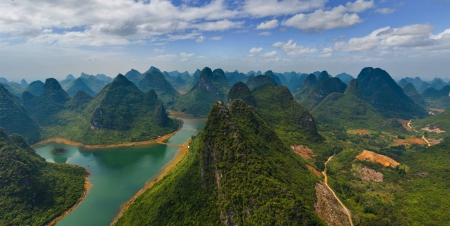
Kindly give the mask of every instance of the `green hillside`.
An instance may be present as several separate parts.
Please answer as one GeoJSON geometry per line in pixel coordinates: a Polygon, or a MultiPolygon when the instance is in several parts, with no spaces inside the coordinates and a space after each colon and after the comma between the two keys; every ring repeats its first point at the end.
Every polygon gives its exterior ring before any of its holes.
{"type": "Polygon", "coordinates": [[[73,97],[78,91],[83,91],[88,94],[92,96],[95,96],[96,94],[81,78],[77,78],[79,79],[74,80],[68,87],[66,91],[69,95],[69,96],[73,97]]]}
{"type": "Polygon", "coordinates": [[[212,104],[219,100],[224,101],[226,100],[226,97],[231,86],[228,82],[222,69],[217,69],[213,72],[210,68],[206,67],[201,72],[200,76],[196,85],[186,94],[181,96],[178,100],[176,104],[176,109],[196,116],[206,116],[209,112],[211,108],[212,104]]]}
{"type": "Polygon", "coordinates": [[[404,93],[402,89],[391,77],[386,71],[376,68],[376,69],[369,67],[363,69],[358,76],[359,85],[363,94],[363,99],[369,103],[379,112],[385,117],[390,118],[397,118],[410,119],[416,117],[423,117],[427,115],[426,111],[421,107],[419,106],[404,93]]]}
{"type": "Polygon", "coordinates": [[[7,134],[17,133],[20,134],[28,140],[28,142],[33,143],[40,141],[40,131],[39,127],[34,120],[31,119],[27,111],[21,103],[10,93],[0,84],[0,127],[3,127],[7,134]]]}
{"type": "Polygon", "coordinates": [[[319,105],[315,107],[312,113],[317,122],[321,128],[342,130],[355,129],[384,130],[399,130],[403,129],[401,125],[395,121],[384,119],[382,115],[377,112],[371,105],[362,99],[360,91],[357,84],[357,80],[353,79],[349,84],[344,94],[338,93],[333,93],[327,96],[319,105]]]}
{"type": "Polygon", "coordinates": [[[245,83],[241,82],[236,82],[230,90],[229,94],[228,95],[228,102],[226,103],[231,103],[232,101],[236,99],[240,99],[244,101],[248,105],[257,106],[256,101],[251,92],[249,88],[245,83]]]}
{"type": "Polygon", "coordinates": [[[412,83],[407,83],[403,88],[404,93],[409,97],[418,105],[423,107],[425,106],[425,102],[421,95],[417,91],[412,83]]]}
{"type": "Polygon", "coordinates": [[[64,109],[66,102],[70,100],[70,96],[64,91],[56,79],[50,78],[45,81],[44,89],[42,94],[38,96],[33,95],[27,91],[22,94],[22,102],[30,114],[33,119],[41,125],[44,126],[50,125],[55,123],[54,117],[62,110],[64,109]]]}
{"type": "Polygon", "coordinates": [[[41,81],[39,80],[31,82],[28,86],[27,86],[25,91],[27,91],[34,95],[34,96],[38,96],[41,95],[44,89],[44,83],[41,81]]]}
{"type": "Polygon", "coordinates": [[[253,109],[240,100],[235,100],[228,108],[221,102],[214,104],[204,129],[198,137],[191,143],[187,158],[171,173],[138,198],[128,209],[115,225],[239,225],[324,225],[312,210],[315,199],[314,185],[317,179],[305,166],[304,161],[296,154],[284,146],[276,134],[259,116],[253,109]]]}
{"type": "Polygon", "coordinates": [[[321,141],[322,139],[317,131],[315,121],[309,111],[295,101],[287,86],[274,86],[271,84],[266,84],[258,87],[252,91],[252,94],[256,100],[257,110],[266,122],[273,126],[274,129],[286,145],[312,143],[321,141]]]}
{"type": "Polygon", "coordinates": [[[162,73],[157,71],[150,71],[152,72],[147,72],[144,76],[144,77],[137,85],[138,88],[144,92],[148,92],[152,88],[156,93],[158,95],[158,99],[162,101],[163,102],[165,106],[172,106],[180,95],[164,77],[162,73]]]}
{"type": "Polygon", "coordinates": [[[251,90],[254,89],[259,86],[267,83],[271,84],[275,86],[279,85],[276,81],[273,76],[274,76],[272,72],[268,73],[270,74],[259,75],[255,77],[252,76],[248,78],[247,82],[246,83],[247,85],[251,90]]]}
{"type": "Polygon", "coordinates": [[[84,190],[84,178],[86,171],[82,168],[64,164],[58,164],[48,163],[34,152],[20,135],[12,135],[8,137],[3,129],[0,128],[0,179],[1,183],[0,190],[0,225],[34,225],[32,226],[44,225],[63,213],[75,204],[81,196],[84,190]]]}
{"type": "MultiPolygon", "coordinates": [[[[315,107],[330,94],[335,92],[338,93],[343,93],[346,88],[346,84],[342,82],[339,78],[324,78],[313,85],[309,86],[305,81],[305,84],[301,91],[294,95],[295,100],[296,100],[303,106],[309,110],[311,110],[315,107]]],[[[310,84],[314,84],[313,79],[311,79],[310,84]]]]}

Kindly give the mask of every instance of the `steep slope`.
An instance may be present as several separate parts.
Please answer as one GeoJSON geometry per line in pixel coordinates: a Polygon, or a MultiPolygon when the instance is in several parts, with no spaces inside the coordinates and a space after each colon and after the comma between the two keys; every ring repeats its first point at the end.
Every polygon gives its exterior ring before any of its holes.
{"type": "Polygon", "coordinates": [[[31,82],[28,86],[27,86],[25,91],[27,91],[35,96],[37,96],[41,95],[44,89],[44,83],[41,81],[39,80],[31,82]]]}
{"type": "Polygon", "coordinates": [[[2,186],[0,186],[0,225],[44,225],[63,213],[77,202],[84,190],[84,178],[86,171],[82,168],[64,164],[58,164],[48,163],[34,152],[20,135],[14,134],[8,137],[2,128],[0,128],[0,179],[2,186]]]}
{"type": "Polygon", "coordinates": [[[343,82],[347,84],[349,84],[352,79],[354,79],[354,77],[344,72],[345,73],[341,73],[335,76],[336,77],[338,78],[343,82]]]}
{"type": "Polygon", "coordinates": [[[136,85],[143,79],[144,75],[142,74],[138,71],[134,69],[131,69],[130,71],[125,74],[125,76],[128,80],[132,82],[136,85]]]}
{"type": "MultiPolygon", "coordinates": [[[[66,88],[76,79],[72,74],[68,74],[70,75],[67,75],[65,79],[60,81],[59,80],[60,85],[64,88],[66,88]]],[[[35,95],[34,93],[33,95],[35,95]]]]}
{"type": "Polygon", "coordinates": [[[26,138],[30,143],[37,143],[40,139],[40,132],[39,127],[36,122],[31,119],[27,111],[19,101],[0,84],[0,127],[3,127],[7,134],[17,133],[20,134],[26,138]]]}
{"type": "Polygon", "coordinates": [[[29,85],[27,81],[24,79],[22,79],[20,84],[24,87],[27,87],[29,85]]]}
{"type": "Polygon", "coordinates": [[[171,133],[178,128],[178,123],[168,117],[163,103],[159,101],[154,90],[144,93],[137,88],[133,83],[126,79],[123,75],[119,74],[112,83],[108,85],[89,103],[84,112],[87,116],[89,120],[90,128],[85,133],[82,139],[89,144],[104,143],[114,143],[128,141],[139,141],[153,139],[160,135],[171,133]]]}
{"type": "Polygon", "coordinates": [[[256,101],[247,85],[245,83],[241,82],[236,82],[230,90],[229,94],[228,95],[228,102],[226,103],[230,104],[233,100],[237,99],[241,99],[242,100],[248,105],[254,106],[256,107],[257,106],[256,101]]]}
{"type": "Polygon", "coordinates": [[[327,71],[322,71],[317,77],[317,79],[319,82],[325,79],[331,78],[331,77],[328,73],[327,71]]]}
{"type": "Polygon", "coordinates": [[[412,83],[407,83],[403,88],[404,93],[409,97],[418,105],[423,107],[424,105],[425,107],[425,102],[421,95],[419,94],[412,83]]]}
{"type": "Polygon", "coordinates": [[[95,96],[96,94],[81,78],[77,78],[79,79],[74,80],[68,87],[66,91],[69,95],[69,96],[73,97],[78,91],[83,91],[88,94],[92,96],[95,96]]]}
{"type": "Polygon", "coordinates": [[[335,92],[338,93],[343,93],[346,88],[346,84],[342,82],[339,78],[325,78],[314,85],[308,88],[306,82],[303,89],[298,93],[294,95],[295,100],[297,100],[301,105],[305,107],[309,110],[311,110],[315,107],[324,99],[330,94],[335,92]]]}
{"type": "Polygon", "coordinates": [[[365,101],[369,102],[373,107],[385,117],[390,118],[398,118],[409,119],[415,117],[422,117],[427,115],[424,109],[419,106],[406,95],[401,88],[391,77],[386,71],[376,68],[367,67],[361,71],[357,78],[365,101]]]}
{"type": "Polygon", "coordinates": [[[99,93],[106,85],[110,83],[106,80],[102,80],[93,75],[89,75],[84,73],[82,73],[80,77],[95,93],[99,93]]]}
{"type": "Polygon", "coordinates": [[[395,129],[402,130],[402,125],[391,120],[387,120],[373,108],[370,104],[363,100],[361,93],[358,87],[357,80],[353,79],[349,84],[344,94],[338,93],[333,93],[329,95],[317,106],[313,109],[312,113],[318,124],[322,128],[335,129],[342,130],[342,128],[349,129],[370,129],[374,130],[395,129]]]}
{"type": "Polygon", "coordinates": [[[151,72],[147,72],[144,76],[144,77],[137,85],[138,88],[144,92],[148,92],[152,88],[156,93],[158,95],[158,99],[162,101],[163,102],[165,106],[169,106],[173,105],[176,100],[180,95],[164,77],[162,73],[157,71],[153,71],[151,72]]]}
{"type": "Polygon", "coordinates": [[[273,126],[274,130],[278,133],[279,136],[287,146],[291,146],[292,144],[311,143],[322,141],[322,137],[317,132],[315,121],[310,112],[295,101],[287,87],[283,86],[274,86],[271,84],[265,84],[258,87],[252,91],[252,94],[256,100],[257,110],[262,116],[266,122],[273,126]]]}
{"type": "Polygon", "coordinates": [[[23,93],[22,98],[22,102],[30,114],[33,119],[41,125],[49,125],[54,123],[53,117],[64,108],[65,103],[70,100],[69,96],[62,88],[56,79],[50,78],[45,81],[44,89],[42,94],[38,96],[34,96],[27,91],[23,93]]]}
{"type": "Polygon", "coordinates": [[[246,83],[247,85],[250,89],[254,89],[259,86],[267,83],[271,84],[275,86],[279,85],[271,74],[265,74],[263,75],[259,75],[255,77],[251,76],[248,79],[246,83]]]}
{"type": "Polygon", "coordinates": [[[186,94],[181,96],[177,102],[176,109],[184,112],[198,116],[206,116],[210,110],[212,104],[219,100],[225,101],[229,90],[230,86],[225,76],[223,71],[217,69],[213,72],[210,68],[206,67],[201,72],[200,76],[196,85],[186,94]]]}
{"type": "Polygon", "coordinates": [[[142,195],[132,204],[118,221],[116,225],[270,225],[324,225],[313,211],[315,176],[306,168],[302,159],[292,151],[284,147],[277,135],[259,116],[253,109],[240,100],[235,100],[228,108],[221,102],[214,104],[208,118],[205,128],[197,138],[191,143],[187,158],[173,171],[167,176],[142,195]]]}

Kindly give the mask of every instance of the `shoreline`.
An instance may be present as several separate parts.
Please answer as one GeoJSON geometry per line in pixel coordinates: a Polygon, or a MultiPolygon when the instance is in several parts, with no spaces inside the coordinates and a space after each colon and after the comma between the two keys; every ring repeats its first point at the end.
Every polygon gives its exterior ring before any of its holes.
{"type": "Polygon", "coordinates": [[[82,195],[74,205],[68,209],[63,213],[57,217],[51,220],[50,223],[46,224],[46,226],[52,226],[54,225],[60,220],[74,210],[83,202],[86,197],[89,190],[92,185],[87,179],[90,175],[90,173],[86,171],[87,173],[84,177],[85,181],[84,186],[84,190],[82,195]]]}
{"type": "Polygon", "coordinates": [[[94,150],[99,149],[106,149],[122,147],[128,147],[141,146],[158,143],[161,144],[166,144],[162,141],[168,140],[176,134],[182,129],[184,123],[181,119],[177,130],[169,134],[164,135],[159,137],[156,139],[144,141],[134,142],[129,142],[117,144],[97,145],[90,145],[81,143],[63,138],[52,138],[41,141],[32,145],[31,144],[31,148],[34,148],[38,146],[50,144],[48,143],[54,143],[82,147],[86,149],[94,150]]]}
{"type": "Polygon", "coordinates": [[[139,197],[143,194],[155,184],[163,179],[173,169],[186,158],[188,153],[188,149],[191,139],[189,139],[182,145],[172,160],[165,165],[162,169],[145,183],[144,187],[139,190],[136,194],[127,201],[121,205],[119,213],[115,216],[110,224],[112,226],[116,224],[117,222],[127,210],[135,201],[139,197]]]}

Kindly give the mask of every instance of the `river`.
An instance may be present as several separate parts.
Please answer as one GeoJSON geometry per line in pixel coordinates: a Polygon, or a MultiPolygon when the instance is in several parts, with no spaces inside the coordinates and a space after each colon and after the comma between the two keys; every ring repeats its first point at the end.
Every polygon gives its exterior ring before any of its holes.
{"type": "MultiPolygon", "coordinates": [[[[63,163],[67,163],[81,166],[87,169],[90,174],[88,181],[92,184],[83,202],[75,209],[59,221],[57,222],[56,226],[77,226],[81,225],[90,226],[108,226],[119,211],[121,205],[129,199],[144,186],[146,181],[156,176],[166,164],[172,160],[180,147],[162,144],[155,144],[144,146],[126,147],[90,150],[75,146],[52,143],[46,145],[35,147],[36,153],[44,158],[49,162],[63,163]],[[61,155],[54,155],[49,152],[56,146],[66,148],[67,152],[61,155]]],[[[166,143],[180,145],[186,142],[191,136],[196,134],[205,126],[205,119],[183,119],[184,123],[182,129],[175,135],[169,139],[166,143]]]]}

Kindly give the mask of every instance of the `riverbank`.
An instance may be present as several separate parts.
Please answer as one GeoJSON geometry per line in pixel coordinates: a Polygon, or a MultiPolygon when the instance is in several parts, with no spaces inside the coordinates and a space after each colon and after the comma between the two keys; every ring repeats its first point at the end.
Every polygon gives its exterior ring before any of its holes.
{"type": "Polygon", "coordinates": [[[91,186],[91,183],[86,179],[89,177],[90,173],[88,171],[87,173],[84,177],[85,181],[84,186],[84,190],[82,195],[78,201],[74,205],[59,216],[53,219],[50,223],[46,224],[46,226],[52,226],[54,225],[60,220],[71,212],[79,206],[84,200],[91,186]]]}
{"type": "Polygon", "coordinates": [[[137,142],[128,142],[119,144],[99,145],[88,145],[62,138],[51,138],[37,143],[32,145],[31,147],[34,148],[38,146],[50,144],[48,143],[55,143],[74,146],[81,147],[87,149],[93,150],[98,149],[106,149],[124,147],[142,146],[147,145],[158,143],[164,143],[162,142],[169,139],[176,134],[182,129],[183,125],[183,121],[181,119],[177,130],[169,134],[162,136],[158,137],[157,139],[137,142]]]}
{"type": "Polygon", "coordinates": [[[123,204],[122,204],[119,212],[114,218],[110,225],[115,225],[122,215],[125,213],[129,206],[130,206],[134,203],[136,199],[149,189],[156,183],[163,179],[166,175],[180,163],[184,162],[187,156],[191,139],[190,139],[184,143],[180,148],[175,157],[168,163],[163,167],[161,171],[148,181],[146,183],[143,188],[138,191],[132,198],[123,204]]]}

